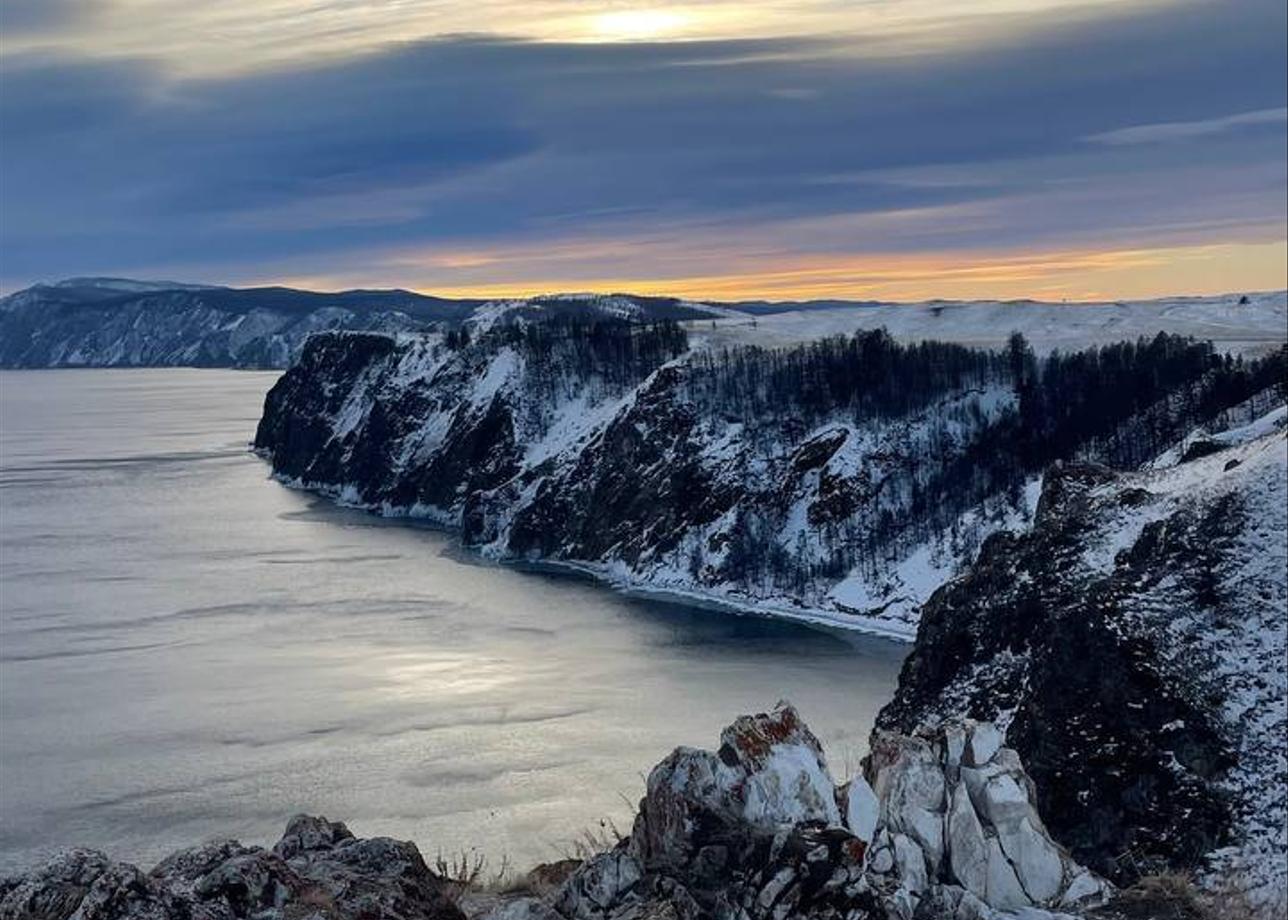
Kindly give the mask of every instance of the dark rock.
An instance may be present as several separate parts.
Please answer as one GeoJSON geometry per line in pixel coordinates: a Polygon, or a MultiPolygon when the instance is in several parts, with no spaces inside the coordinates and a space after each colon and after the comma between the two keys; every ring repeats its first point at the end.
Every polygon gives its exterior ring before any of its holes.
{"type": "Polygon", "coordinates": [[[306,816],[293,817],[284,836],[272,851],[242,845],[234,841],[218,841],[183,850],[165,859],[146,875],[126,863],[115,863],[97,851],[75,850],[54,858],[41,867],[0,886],[0,917],[4,920],[262,920],[302,920],[308,916],[334,920],[465,920],[451,898],[448,883],[429,870],[414,845],[385,838],[355,839],[343,824],[306,816]]]}
{"type": "Polygon", "coordinates": [[[1220,452],[1225,449],[1224,445],[1205,439],[1199,439],[1192,442],[1185,450],[1180,459],[1179,463],[1187,463],[1220,452]]]}

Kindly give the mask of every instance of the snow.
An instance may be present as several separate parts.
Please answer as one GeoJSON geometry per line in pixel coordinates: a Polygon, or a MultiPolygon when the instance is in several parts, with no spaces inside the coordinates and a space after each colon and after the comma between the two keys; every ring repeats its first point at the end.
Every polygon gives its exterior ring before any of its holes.
{"type": "Polygon", "coordinates": [[[534,467],[547,460],[559,456],[579,442],[583,442],[594,432],[601,429],[619,413],[631,397],[597,399],[588,394],[580,394],[558,407],[549,426],[541,436],[527,445],[524,460],[525,467],[534,467]]]}
{"type": "Polygon", "coordinates": [[[1208,339],[1231,351],[1254,352],[1274,347],[1288,339],[1288,291],[1251,294],[1247,304],[1239,304],[1240,294],[1209,297],[1186,297],[1141,301],[1089,303],[1048,303],[1032,301],[931,301],[918,303],[844,304],[721,321],[713,331],[708,320],[692,323],[694,332],[709,347],[725,347],[737,344],[780,345],[812,340],[824,336],[885,327],[898,340],[934,339],[988,347],[1002,346],[1013,331],[1020,331],[1037,351],[1069,350],[1167,332],[1208,339]]]}

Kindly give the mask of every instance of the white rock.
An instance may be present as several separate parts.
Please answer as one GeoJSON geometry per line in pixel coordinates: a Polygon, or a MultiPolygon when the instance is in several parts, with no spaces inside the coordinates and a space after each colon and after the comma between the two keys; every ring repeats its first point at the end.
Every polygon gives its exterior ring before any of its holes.
{"type": "Polygon", "coordinates": [[[1064,865],[1060,854],[1049,838],[1034,828],[1027,818],[1022,820],[1016,830],[1005,832],[999,830],[999,843],[1015,870],[1021,884],[1031,899],[1039,903],[1048,903],[1055,899],[1063,887],[1064,865]]]}
{"type": "Polygon", "coordinates": [[[944,762],[946,766],[952,767],[961,765],[967,736],[965,727],[960,724],[953,724],[945,727],[944,732],[944,762]]]}
{"type": "Polygon", "coordinates": [[[846,825],[855,836],[867,843],[871,843],[874,837],[880,811],[880,805],[871,787],[862,776],[856,776],[850,783],[847,789],[847,802],[846,825]]]}
{"type": "Polygon", "coordinates": [[[902,920],[911,920],[915,912],[918,900],[917,896],[905,886],[901,886],[888,899],[888,907],[893,908],[893,915],[902,920]]]}
{"type": "Polygon", "coordinates": [[[561,887],[553,905],[559,913],[577,920],[593,920],[618,901],[639,882],[643,874],[640,865],[633,857],[621,850],[613,850],[595,856],[572,874],[561,887]]]}
{"type": "Polygon", "coordinates": [[[894,867],[894,856],[892,851],[888,846],[874,851],[867,865],[874,873],[884,875],[889,873],[894,867]]]}
{"type": "Polygon", "coordinates": [[[975,896],[984,897],[987,892],[987,871],[988,853],[986,839],[964,783],[959,783],[954,789],[948,819],[948,852],[951,871],[957,882],[975,896]]]}
{"type": "Polygon", "coordinates": [[[1011,865],[1004,854],[997,839],[989,838],[987,845],[988,854],[987,860],[986,893],[984,897],[985,902],[995,908],[1005,910],[1031,906],[1031,902],[1021,886],[1011,865]]]}
{"type": "Polygon", "coordinates": [[[901,833],[914,839],[923,849],[930,875],[937,875],[943,858],[943,815],[946,798],[946,783],[942,767],[934,747],[920,738],[889,739],[874,756],[876,763],[875,792],[880,801],[882,818],[891,831],[901,833]]]}
{"type": "Polygon", "coordinates": [[[1014,778],[1007,773],[990,778],[984,787],[982,795],[982,814],[1001,832],[1011,833],[1017,831],[1021,822],[1030,817],[1033,811],[1026,792],[1014,778]]]}
{"type": "Polygon", "coordinates": [[[893,839],[894,859],[902,886],[916,892],[925,890],[929,882],[922,848],[906,835],[896,834],[893,839]]]}
{"type": "Polygon", "coordinates": [[[745,797],[744,817],[751,824],[764,827],[818,820],[833,825],[840,825],[840,815],[836,800],[834,783],[822,762],[813,751],[803,745],[779,744],[771,749],[760,768],[745,778],[742,787],[745,797]]]}
{"type": "Polygon", "coordinates": [[[887,815],[898,815],[911,806],[934,811],[943,811],[946,787],[938,756],[930,744],[920,739],[914,738],[886,736],[879,738],[871,756],[876,768],[874,791],[883,804],[887,815]]]}
{"type": "Polygon", "coordinates": [[[971,731],[964,752],[964,762],[969,766],[979,767],[988,763],[1002,746],[1002,733],[991,723],[983,722],[975,724],[971,731]]]}
{"type": "Polygon", "coordinates": [[[780,702],[772,712],[741,717],[721,733],[720,761],[725,768],[724,795],[737,791],[744,804],[742,818],[755,826],[766,828],[815,820],[838,826],[842,819],[836,801],[835,784],[824,762],[821,745],[790,704],[780,702]]]}
{"type": "Polygon", "coordinates": [[[1069,883],[1059,903],[1063,907],[1072,907],[1097,905],[1103,902],[1108,896],[1108,889],[1105,882],[1087,871],[1083,871],[1069,883]]]}
{"type": "Polygon", "coordinates": [[[960,901],[953,916],[953,920],[993,920],[997,916],[995,911],[973,893],[966,891],[960,901]]]}
{"type": "Polygon", "coordinates": [[[937,876],[944,857],[944,816],[938,812],[933,812],[922,808],[912,807],[903,814],[901,823],[904,831],[920,845],[926,858],[927,868],[931,876],[937,876]]]}

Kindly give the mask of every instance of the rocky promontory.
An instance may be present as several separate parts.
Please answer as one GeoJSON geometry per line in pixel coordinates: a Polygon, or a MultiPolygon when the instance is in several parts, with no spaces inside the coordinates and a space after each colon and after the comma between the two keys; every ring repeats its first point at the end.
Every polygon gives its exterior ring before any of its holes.
{"type": "Polygon", "coordinates": [[[1049,834],[1037,811],[1035,785],[993,724],[964,722],[921,737],[878,732],[862,772],[837,785],[820,744],[793,707],[781,702],[773,711],[739,718],[722,732],[716,751],[679,748],[651,771],[630,835],[602,853],[543,867],[492,892],[480,891],[431,869],[414,844],[383,838],[357,839],[344,824],[304,815],[291,819],[282,838],[268,850],[227,840],[208,842],[174,854],[147,872],[92,850],[71,850],[18,878],[0,881],[0,920],[412,920],[646,920],[786,920],[866,920],[1048,918],[1081,914],[1110,900],[1113,887],[1076,863],[1049,834]]]}

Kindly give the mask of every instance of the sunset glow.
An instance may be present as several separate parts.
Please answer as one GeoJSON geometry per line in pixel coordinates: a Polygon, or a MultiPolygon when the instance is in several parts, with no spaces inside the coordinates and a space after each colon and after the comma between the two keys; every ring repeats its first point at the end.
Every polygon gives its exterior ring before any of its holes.
{"type": "Polygon", "coordinates": [[[0,211],[0,290],[75,273],[158,276],[236,284],[299,281],[330,287],[397,286],[450,295],[606,288],[724,298],[961,297],[1107,298],[1272,288],[1288,285],[1288,117],[1283,2],[1256,0],[1235,6],[1200,0],[987,0],[962,6],[915,0],[884,3],[561,0],[359,4],[312,0],[194,4],[177,0],[12,0],[3,6],[3,207],[0,211]]]}

